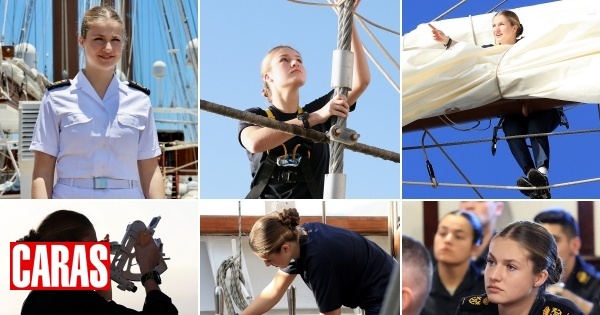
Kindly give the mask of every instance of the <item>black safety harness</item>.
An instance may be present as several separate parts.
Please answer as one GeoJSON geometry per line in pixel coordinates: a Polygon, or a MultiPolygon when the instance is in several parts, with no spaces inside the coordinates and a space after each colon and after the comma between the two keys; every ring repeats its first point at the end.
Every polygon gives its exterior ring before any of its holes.
{"type": "MultiPolygon", "coordinates": [[[[287,148],[283,143],[283,155],[278,155],[269,150],[262,156],[260,165],[251,183],[251,189],[245,199],[258,199],[271,179],[282,182],[290,183],[305,182],[309,191],[313,198],[317,198],[319,186],[310,162],[311,151],[314,143],[310,140],[302,137],[301,143],[297,143],[290,154],[287,148]]],[[[270,109],[266,109],[265,111],[269,119],[275,119],[274,115],[270,109]]],[[[303,113],[302,108],[298,108],[298,115],[303,113]]]]}

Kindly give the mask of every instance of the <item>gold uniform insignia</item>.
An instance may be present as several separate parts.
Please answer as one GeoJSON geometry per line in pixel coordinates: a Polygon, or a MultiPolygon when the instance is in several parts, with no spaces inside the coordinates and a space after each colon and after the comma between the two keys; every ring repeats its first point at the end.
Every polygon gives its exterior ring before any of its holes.
{"type": "Polygon", "coordinates": [[[554,315],[562,315],[562,311],[560,309],[553,307],[551,313],[549,314],[554,315]]]}
{"type": "Polygon", "coordinates": [[[542,314],[545,315],[549,315],[550,313],[550,308],[547,306],[546,306],[543,311],[542,314]]]}
{"type": "Polygon", "coordinates": [[[485,297],[482,302],[484,305],[488,305],[489,303],[489,299],[486,297],[485,297]]]}
{"type": "Polygon", "coordinates": [[[576,276],[578,281],[582,284],[586,284],[590,279],[590,275],[583,271],[579,271],[576,276]]]}
{"type": "Polygon", "coordinates": [[[483,299],[479,296],[475,296],[477,297],[472,297],[469,299],[469,303],[472,305],[480,305],[481,303],[481,299],[483,299]]]}

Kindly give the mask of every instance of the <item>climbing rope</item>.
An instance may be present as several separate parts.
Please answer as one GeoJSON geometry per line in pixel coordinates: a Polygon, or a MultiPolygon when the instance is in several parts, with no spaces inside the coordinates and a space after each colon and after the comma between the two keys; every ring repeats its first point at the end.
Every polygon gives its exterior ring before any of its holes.
{"type": "Polygon", "coordinates": [[[238,252],[236,256],[229,257],[228,259],[224,260],[218,269],[217,274],[217,285],[222,287],[223,289],[226,308],[229,315],[237,314],[234,309],[233,302],[240,310],[244,310],[248,305],[243,293],[242,288],[245,284],[245,280],[241,271],[241,217],[241,201],[238,201],[238,252]],[[230,283],[228,288],[226,283],[227,271],[230,270],[230,283]]]}
{"type": "MultiPolygon", "coordinates": [[[[330,141],[326,134],[310,129],[306,129],[302,127],[275,120],[248,112],[239,110],[229,107],[200,99],[200,109],[206,111],[231,118],[248,122],[257,125],[282,131],[291,134],[309,139],[316,143],[329,143],[330,141]]],[[[400,163],[400,154],[396,152],[391,151],[359,143],[353,144],[345,146],[350,150],[397,163],[400,163]]]]}

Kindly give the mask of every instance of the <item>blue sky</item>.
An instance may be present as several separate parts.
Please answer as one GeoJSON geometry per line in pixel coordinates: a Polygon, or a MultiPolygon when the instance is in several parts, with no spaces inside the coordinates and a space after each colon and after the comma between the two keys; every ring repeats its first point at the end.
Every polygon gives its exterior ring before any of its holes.
{"type": "MultiPolygon", "coordinates": [[[[301,104],[305,104],[330,91],[331,61],[332,51],[336,48],[337,30],[337,17],[331,8],[304,5],[282,0],[273,0],[256,2],[238,1],[202,1],[201,6],[201,75],[200,94],[202,99],[242,110],[252,107],[268,107],[261,93],[260,63],[265,54],[274,46],[284,44],[294,46],[303,56],[303,61],[307,71],[307,82],[300,90],[301,104]]],[[[245,151],[238,142],[238,121],[210,113],[201,111],[201,167],[201,198],[244,198],[248,191],[251,180],[249,164],[245,151]]],[[[356,111],[350,115],[347,126],[360,132],[360,142],[396,152],[400,151],[399,94],[370,61],[372,80],[369,87],[359,100],[356,111]]],[[[344,172],[347,177],[346,198],[400,198],[400,165],[350,151],[344,151],[344,172]]],[[[375,22],[399,32],[399,1],[362,1],[358,8],[358,13],[375,22]]],[[[377,38],[399,63],[399,36],[371,27],[370,28],[377,38]]],[[[361,29],[361,40],[373,52],[399,86],[399,71],[381,53],[361,29]]]]}
{"type": "MultiPolygon", "coordinates": [[[[499,141],[496,156],[491,155],[491,143],[471,144],[444,148],[461,169],[474,184],[515,186],[517,178],[523,174],[511,154],[505,141],[499,141]]],[[[589,133],[576,135],[554,136],[550,138],[551,150],[551,166],[549,175],[550,183],[554,184],[600,177],[597,166],[598,150],[594,144],[598,134],[589,133]]],[[[456,4],[456,0],[437,0],[432,10],[432,1],[404,0],[402,10],[402,33],[406,34],[420,24],[428,22],[456,4]]],[[[471,188],[458,188],[402,185],[403,199],[479,198],[471,188]]],[[[566,113],[570,123],[569,131],[596,128],[600,127],[600,115],[597,104],[584,104],[568,109],[566,113]]],[[[429,182],[423,151],[419,150],[403,151],[402,176],[404,181],[429,182]]],[[[441,183],[466,183],[437,147],[426,151],[433,166],[437,180],[441,183]]],[[[462,132],[446,127],[429,130],[439,143],[488,138],[492,137],[493,127],[499,122],[497,118],[491,120],[492,127],[486,130],[462,132]]],[[[595,183],[551,189],[552,198],[598,198],[600,190],[600,183],[595,183]]],[[[500,2],[495,0],[468,1],[444,18],[446,19],[483,14],[500,2]]],[[[486,198],[500,199],[527,198],[516,190],[479,189],[480,193],[486,198]]],[[[539,0],[509,0],[496,10],[516,8],[548,2],[539,0]]],[[[422,132],[409,132],[402,135],[402,147],[421,145],[422,132]]],[[[527,36],[527,21],[521,21],[525,30],[524,36],[527,36]]],[[[481,122],[480,129],[486,128],[488,120],[481,122]]],[[[559,126],[556,131],[568,131],[564,126],[559,126]]],[[[431,140],[427,139],[425,144],[432,144],[431,140]]],[[[501,130],[498,136],[504,136],[501,130]]]]}

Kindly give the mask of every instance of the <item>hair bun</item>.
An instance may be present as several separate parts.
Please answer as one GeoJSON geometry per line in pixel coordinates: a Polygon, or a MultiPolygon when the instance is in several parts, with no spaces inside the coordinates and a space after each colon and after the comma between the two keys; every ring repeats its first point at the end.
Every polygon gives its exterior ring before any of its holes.
{"type": "Polygon", "coordinates": [[[32,229],[28,232],[30,233],[17,241],[21,242],[36,242],[40,241],[39,234],[33,229],[32,229]]]}
{"type": "Polygon", "coordinates": [[[282,223],[286,226],[290,228],[290,230],[294,230],[299,224],[300,218],[298,213],[296,209],[295,208],[291,208],[289,209],[285,209],[280,213],[279,214],[279,218],[282,223]]]}
{"type": "Polygon", "coordinates": [[[517,30],[517,37],[522,35],[524,31],[524,27],[523,24],[519,24],[519,26],[517,30]]]}

